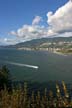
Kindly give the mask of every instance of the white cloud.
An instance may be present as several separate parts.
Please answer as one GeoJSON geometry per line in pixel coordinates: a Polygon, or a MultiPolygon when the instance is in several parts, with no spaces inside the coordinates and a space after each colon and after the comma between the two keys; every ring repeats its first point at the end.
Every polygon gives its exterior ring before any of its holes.
{"type": "Polygon", "coordinates": [[[39,24],[40,21],[42,21],[42,17],[38,16],[37,16],[33,19],[32,24],[33,25],[39,24]]]}
{"type": "Polygon", "coordinates": [[[8,42],[9,39],[5,38],[4,37],[4,41],[7,42],[8,42]]]}
{"type": "Polygon", "coordinates": [[[12,32],[8,33],[8,35],[13,34],[11,35],[16,35],[15,31],[10,31],[12,32]]]}
{"type": "Polygon", "coordinates": [[[53,14],[53,12],[48,12],[47,15],[48,19],[47,22],[50,28],[49,32],[50,30],[54,33],[60,33],[58,34],[68,32],[72,32],[72,3],[70,0],[69,2],[65,4],[65,5],[61,7],[53,14]]]}
{"type": "Polygon", "coordinates": [[[0,45],[13,45],[21,41],[19,41],[19,40],[15,38],[15,39],[4,38],[0,38],[0,45]]]}
{"type": "Polygon", "coordinates": [[[37,25],[25,25],[21,28],[19,28],[15,33],[14,31],[10,33],[12,34],[10,35],[14,35],[27,41],[28,40],[39,38],[44,37],[42,36],[46,36],[47,31],[45,27],[37,25]]]}
{"type": "MultiPolygon", "coordinates": [[[[42,22],[42,17],[38,16],[35,17],[32,22],[32,25],[24,25],[16,31],[11,31],[10,34],[16,36],[16,40],[15,38],[14,43],[15,41],[17,42],[21,42],[30,40],[39,38],[48,37],[53,36],[51,37],[56,36],[64,36],[69,37],[67,36],[72,36],[72,2],[70,1],[69,0],[66,4],[61,7],[57,9],[55,13],[51,12],[48,12],[47,15],[48,21],[47,19],[48,27],[40,26],[39,24],[41,20],[42,22]]],[[[6,38],[5,41],[7,41],[6,38]]]]}

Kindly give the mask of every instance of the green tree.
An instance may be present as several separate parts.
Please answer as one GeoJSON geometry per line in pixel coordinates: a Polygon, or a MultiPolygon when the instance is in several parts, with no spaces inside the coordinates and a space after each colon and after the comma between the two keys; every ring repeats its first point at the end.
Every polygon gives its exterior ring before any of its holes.
{"type": "Polygon", "coordinates": [[[11,83],[9,70],[6,66],[7,65],[5,65],[1,67],[0,70],[0,89],[3,89],[5,85],[6,87],[10,86],[11,83]]]}

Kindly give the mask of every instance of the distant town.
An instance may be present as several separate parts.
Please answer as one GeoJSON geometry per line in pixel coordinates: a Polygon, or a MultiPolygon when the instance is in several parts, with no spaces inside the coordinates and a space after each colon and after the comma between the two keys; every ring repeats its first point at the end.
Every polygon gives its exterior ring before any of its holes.
{"type": "Polygon", "coordinates": [[[46,42],[41,44],[37,46],[31,47],[18,47],[19,50],[29,50],[27,51],[31,50],[29,51],[34,50],[47,51],[53,52],[56,53],[71,54],[72,54],[72,41],[66,41],[68,42],[64,41],[60,41],[58,42],[46,42]]]}

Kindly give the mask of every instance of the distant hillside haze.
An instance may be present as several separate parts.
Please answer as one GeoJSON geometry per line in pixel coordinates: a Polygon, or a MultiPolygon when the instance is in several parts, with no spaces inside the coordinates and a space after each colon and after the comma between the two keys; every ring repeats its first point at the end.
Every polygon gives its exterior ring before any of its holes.
{"type": "MultiPolygon", "coordinates": [[[[9,46],[6,46],[6,47],[9,47],[10,48],[28,47],[29,48],[37,47],[45,43],[71,42],[72,41],[72,37],[54,37],[54,38],[42,38],[42,39],[34,39],[35,40],[27,41],[27,42],[22,42],[22,43],[19,43],[15,45],[9,45],[9,46]]],[[[5,46],[4,47],[5,47],[5,46]]]]}

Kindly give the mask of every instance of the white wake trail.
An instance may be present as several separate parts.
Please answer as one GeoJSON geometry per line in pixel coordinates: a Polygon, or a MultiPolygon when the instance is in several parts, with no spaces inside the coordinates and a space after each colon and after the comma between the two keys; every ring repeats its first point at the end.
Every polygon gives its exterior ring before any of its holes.
{"type": "Polygon", "coordinates": [[[37,69],[40,67],[32,65],[31,65],[19,63],[6,61],[7,64],[16,65],[16,66],[27,67],[37,69]]]}

